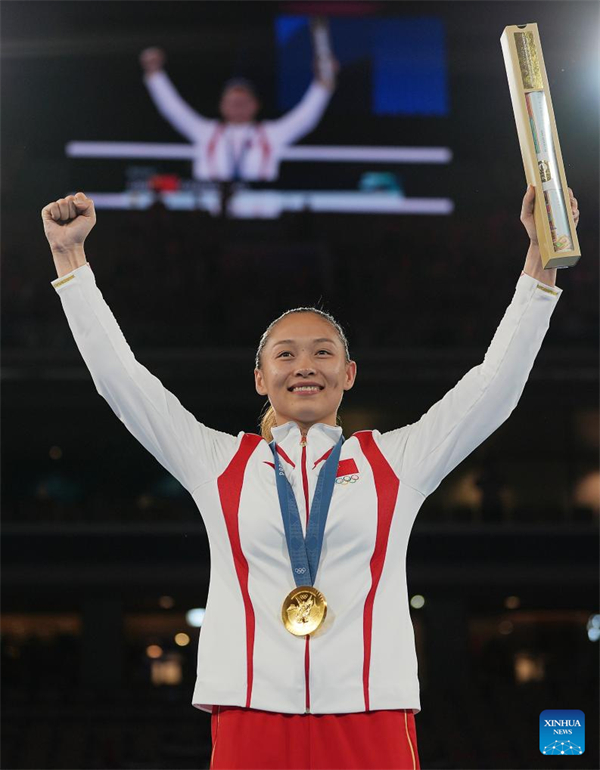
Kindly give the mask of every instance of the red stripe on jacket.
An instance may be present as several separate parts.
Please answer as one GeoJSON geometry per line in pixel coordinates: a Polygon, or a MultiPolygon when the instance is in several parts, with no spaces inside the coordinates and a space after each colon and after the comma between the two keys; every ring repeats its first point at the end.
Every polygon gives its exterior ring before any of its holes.
{"type": "Polygon", "coordinates": [[[369,678],[371,657],[373,608],[375,596],[384,566],[390,529],[399,489],[400,481],[379,449],[376,444],[371,431],[361,431],[354,434],[360,444],[363,453],[372,468],[377,496],[377,522],[376,541],[370,564],[372,581],[370,589],[365,601],[363,620],[364,655],[363,664],[363,686],[365,706],[365,711],[370,711],[369,678]]]}
{"type": "MultiPolygon", "coordinates": [[[[281,457],[290,465],[295,469],[295,463],[291,460],[287,454],[280,446],[276,445],[276,450],[280,457],[281,457]]],[[[274,463],[267,461],[263,461],[264,463],[269,465],[274,468],[275,467],[274,463]]]]}
{"type": "Polygon", "coordinates": [[[295,468],[295,464],[289,457],[285,451],[278,445],[276,445],[276,449],[278,454],[290,465],[294,468],[295,468]]]}
{"type": "Polygon", "coordinates": [[[208,165],[211,178],[215,178],[216,173],[214,169],[214,157],[216,148],[216,144],[220,136],[224,129],[224,125],[222,123],[218,123],[215,128],[208,143],[207,149],[208,165]]]}
{"type": "Polygon", "coordinates": [[[248,461],[262,438],[255,434],[244,434],[241,441],[240,446],[225,471],[218,477],[217,484],[223,513],[230,542],[236,571],[244,603],[246,623],[247,685],[246,708],[250,707],[253,679],[253,656],[255,632],[255,615],[248,589],[248,577],[249,571],[248,564],[241,547],[239,528],[239,506],[244,476],[248,461]]]}
{"type": "Polygon", "coordinates": [[[271,153],[271,147],[265,130],[262,123],[258,123],[257,128],[260,140],[262,152],[261,171],[262,176],[265,180],[269,179],[267,174],[269,157],[271,153]]]}

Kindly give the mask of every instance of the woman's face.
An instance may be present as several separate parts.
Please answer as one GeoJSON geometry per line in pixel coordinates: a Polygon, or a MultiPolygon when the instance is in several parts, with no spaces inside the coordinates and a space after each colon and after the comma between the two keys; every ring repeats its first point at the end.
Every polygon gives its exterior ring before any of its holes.
{"type": "Polygon", "coordinates": [[[233,123],[244,123],[253,121],[256,116],[260,105],[258,101],[250,91],[243,87],[233,86],[225,91],[220,101],[220,112],[225,121],[233,123]]]}
{"type": "Polygon", "coordinates": [[[313,313],[291,313],[276,324],[272,330],[261,354],[261,369],[255,369],[255,382],[257,393],[267,396],[276,414],[277,424],[281,425],[293,420],[306,430],[313,424],[319,422],[335,425],[338,408],[344,392],[353,386],[356,375],[356,365],[354,361],[346,362],[344,346],[335,329],[328,321],[313,313]]]}

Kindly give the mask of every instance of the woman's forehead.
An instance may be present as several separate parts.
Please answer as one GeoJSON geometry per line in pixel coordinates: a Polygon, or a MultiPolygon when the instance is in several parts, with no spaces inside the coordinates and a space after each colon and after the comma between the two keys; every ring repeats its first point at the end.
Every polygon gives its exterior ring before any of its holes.
{"type": "Polygon", "coordinates": [[[305,342],[307,340],[327,338],[337,343],[341,343],[336,329],[329,321],[313,313],[307,312],[302,313],[293,313],[285,317],[275,325],[269,336],[269,342],[272,344],[284,339],[291,339],[305,342]]]}
{"type": "Polygon", "coordinates": [[[222,95],[222,99],[248,99],[256,101],[256,97],[249,90],[245,88],[236,86],[233,86],[226,89],[222,95]]]}

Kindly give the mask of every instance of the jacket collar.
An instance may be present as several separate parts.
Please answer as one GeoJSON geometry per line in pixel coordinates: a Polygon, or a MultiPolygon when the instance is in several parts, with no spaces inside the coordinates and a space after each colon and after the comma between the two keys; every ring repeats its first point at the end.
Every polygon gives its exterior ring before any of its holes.
{"type": "MultiPolygon", "coordinates": [[[[317,433],[321,441],[324,438],[329,440],[332,444],[337,443],[342,433],[342,428],[339,426],[333,426],[322,423],[315,423],[309,429],[307,433],[307,444],[317,433]]],[[[281,444],[287,439],[297,440],[299,444],[301,436],[301,431],[297,423],[293,421],[289,421],[283,425],[272,427],[271,432],[276,443],[281,444]]]]}
{"type": "Polygon", "coordinates": [[[307,432],[304,456],[301,443],[301,430],[297,423],[291,421],[283,425],[272,428],[272,433],[280,454],[284,459],[283,465],[286,473],[300,473],[303,457],[306,462],[306,467],[309,472],[315,471],[317,474],[320,470],[321,463],[339,439],[342,432],[342,427],[317,423],[311,426],[307,432]]]}

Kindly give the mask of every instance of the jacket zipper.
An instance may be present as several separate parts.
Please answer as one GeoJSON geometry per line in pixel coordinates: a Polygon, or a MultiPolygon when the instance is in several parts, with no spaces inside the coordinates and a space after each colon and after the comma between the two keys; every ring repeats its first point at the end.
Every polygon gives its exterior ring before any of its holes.
{"type": "MultiPolygon", "coordinates": [[[[302,450],[302,456],[301,461],[303,488],[305,500],[306,520],[306,526],[308,529],[309,511],[309,493],[308,480],[306,468],[306,450],[307,438],[303,436],[300,443],[302,450]]],[[[305,691],[306,695],[305,704],[305,713],[310,713],[310,694],[309,683],[310,661],[310,635],[307,635],[305,646],[305,691]]]]}

